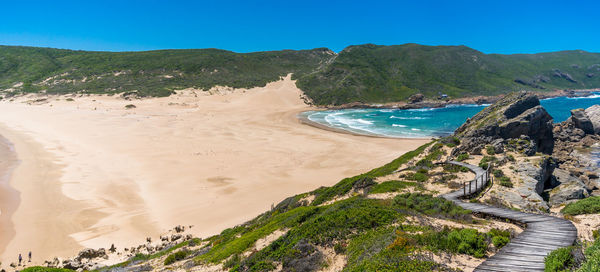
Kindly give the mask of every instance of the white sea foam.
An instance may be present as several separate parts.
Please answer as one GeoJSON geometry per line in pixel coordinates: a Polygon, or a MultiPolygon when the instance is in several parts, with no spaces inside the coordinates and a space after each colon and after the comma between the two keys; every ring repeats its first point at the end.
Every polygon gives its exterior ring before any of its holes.
{"type": "Polygon", "coordinates": [[[572,99],[576,100],[581,99],[595,99],[600,98],[600,94],[593,94],[589,96],[577,97],[567,97],[567,99],[572,99]]]}
{"type": "Polygon", "coordinates": [[[415,128],[411,128],[412,131],[420,131],[420,129],[415,128]]]}
{"type": "Polygon", "coordinates": [[[450,104],[444,107],[449,108],[466,107],[486,107],[492,105],[490,104],[450,104]]]}
{"type": "Polygon", "coordinates": [[[416,117],[418,116],[413,117],[409,117],[395,116],[391,115],[393,116],[388,117],[391,119],[408,120],[420,120],[431,119],[428,117],[416,117]]]}
{"type": "Polygon", "coordinates": [[[404,127],[402,128],[407,127],[406,125],[398,124],[392,124],[393,127],[404,127]]]}
{"type": "Polygon", "coordinates": [[[373,121],[370,121],[362,119],[356,119],[356,121],[362,124],[371,125],[373,124],[373,121]]]}

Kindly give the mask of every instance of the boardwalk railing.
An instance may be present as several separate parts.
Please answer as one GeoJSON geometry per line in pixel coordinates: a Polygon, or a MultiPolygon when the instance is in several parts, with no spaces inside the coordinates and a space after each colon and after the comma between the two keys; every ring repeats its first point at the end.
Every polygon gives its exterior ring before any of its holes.
{"type": "Polygon", "coordinates": [[[481,191],[493,177],[489,173],[489,167],[485,170],[477,166],[455,161],[450,161],[446,163],[465,167],[475,173],[475,180],[463,184],[463,188],[440,196],[453,202],[457,205],[477,213],[486,214],[494,217],[508,219],[525,225],[526,229],[491,257],[478,266],[474,271],[544,271],[544,257],[555,249],[572,245],[576,239],[577,231],[573,224],[569,221],[564,219],[547,215],[526,213],[504,208],[493,207],[483,204],[465,202],[461,200],[481,191]]]}

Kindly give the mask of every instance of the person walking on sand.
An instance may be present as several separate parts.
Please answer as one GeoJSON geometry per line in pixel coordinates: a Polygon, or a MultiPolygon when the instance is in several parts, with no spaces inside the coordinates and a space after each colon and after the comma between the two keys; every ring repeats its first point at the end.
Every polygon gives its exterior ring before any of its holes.
{"type": "Polygon", "coordinates": [[[28,262],[31,262],[32,254],[31,250],[30,252],[29,250],[28,257],[28,262]]]}
{"type": "Polygon", "coordinates": [[[20,253],[18,256],[19,267],[21,264],[22,260],[22,256],[20,253]]]}

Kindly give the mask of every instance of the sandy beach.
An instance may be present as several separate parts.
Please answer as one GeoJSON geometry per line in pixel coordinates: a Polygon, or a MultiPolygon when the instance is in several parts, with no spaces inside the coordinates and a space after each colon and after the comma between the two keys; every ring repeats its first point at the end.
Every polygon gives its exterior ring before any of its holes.
{"type": "Polygon", "coordinates": [[[32,251],[36,262],[56,256],[71,256],[84,247],[107,248],[113,243],[119,248],[143,243],[148,236],[156,237],[176,225],[193,225],[192,232],[199,237],[206,237],[255,217],[286,197],[336,183],[341,179],[380,166],[428,141],[424,139],[390,139],[359,136],[328,131],[303,124],[296,118],[299,112],[313,109],[303,103],[300,91],[289,77],[264,87],[245,90],[214,88],[210,95],[198,90],[183,90],[169,97],[127,100],[111,96],[28,96],[0,102],[0,134],[13,145],[18,163],[8,178],[10,187],[2,187],[3,192],[18,197],[0,201],[2,216],[13,207],[10,223],[1,218],[0,256],[4,264],[15,262],[17,254],[32,251]]]}

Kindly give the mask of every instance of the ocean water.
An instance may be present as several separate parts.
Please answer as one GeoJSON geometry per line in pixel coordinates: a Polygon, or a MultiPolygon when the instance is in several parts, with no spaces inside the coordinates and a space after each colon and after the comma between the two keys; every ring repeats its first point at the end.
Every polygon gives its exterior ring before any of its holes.
{"type": "MultiPolygon", "coordinates": [[[[403,138],[418,138],[438,136],[446,136],[451,134],[470,117],[482,110],[486,105],[452,105],[442,108],[430,108],[401,110],[395,109],[351,109],[303,112],[302,115],[312,121],[334,128],[361,134],[403,138]]],[[[586,108],[595,104],[600,104],[600,93],[595,93],[591,96],[574,98],[562,97],[541,100],[541,104],[554,119],[554,122],[562,122],[570,116],[570,109],[586,108]]]]}

